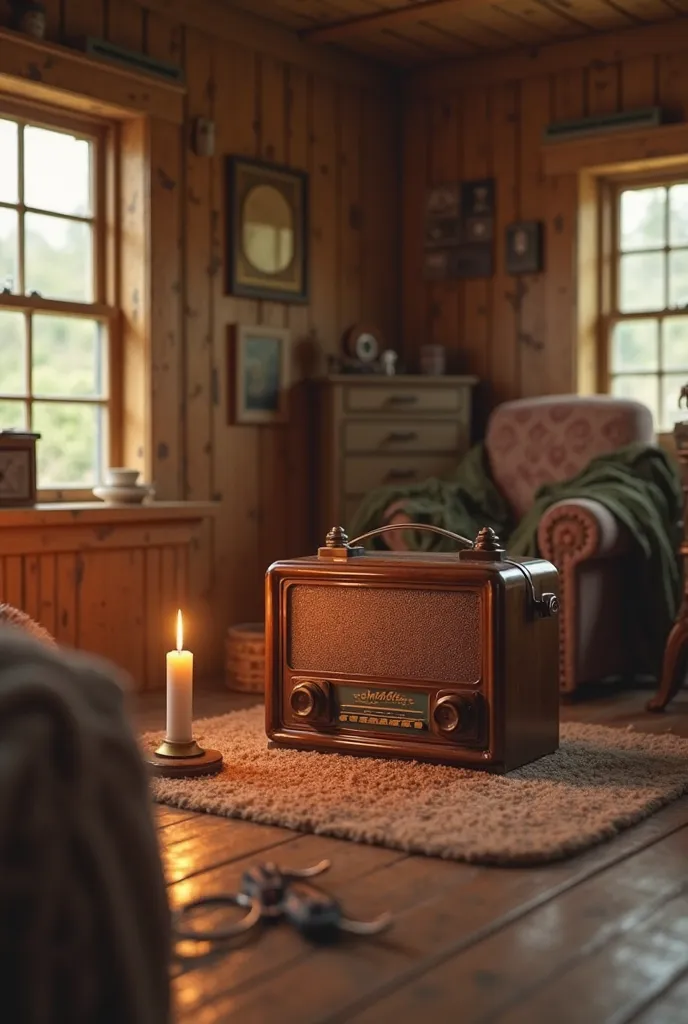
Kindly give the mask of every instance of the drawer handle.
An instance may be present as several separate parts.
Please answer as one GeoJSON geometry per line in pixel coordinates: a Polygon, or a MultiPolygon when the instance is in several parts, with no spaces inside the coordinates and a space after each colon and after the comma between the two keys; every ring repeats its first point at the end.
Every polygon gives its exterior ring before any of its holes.
{"type": "Polygon", "coordinates": [[[387,474],[385,478],[385,482],[401,482],[415,479],[417,476],[417,471],[412,469],[407,470],[395,469],[391,469],[387,474]]]}
{"type": "Polygon", "coordinates": [[[418,436],[417,432],[411,431],[406,432],[400,431],[391,431],[384,440],[383,443],[389,442],[396,443],[412,442],[412,441],[417,440],[418,436]]]}
{"type": "Polygon", "coordinates": [[[411,405],[416,403],[418,399],[418,395],[410,394],[400,394],[396,395],[392,395],[387,398],[387,404],[394,405],[411,405]]]}

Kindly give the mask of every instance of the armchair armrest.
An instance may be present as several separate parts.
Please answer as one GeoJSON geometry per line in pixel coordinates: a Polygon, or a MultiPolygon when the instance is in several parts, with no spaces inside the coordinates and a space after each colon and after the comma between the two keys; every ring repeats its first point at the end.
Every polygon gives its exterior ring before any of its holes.
{"type": "Polygon", "coordinates": [[[608,675],[608,642],[600,643],[596,631],[600,608],[605,605],[609,587],[615,578],[613,569],[615,558],[624,554],[630,547],[630,537],[624,527],[605,506],[594,500],[581,498],[554,503],[543,515],[538,526],[538,547],[541,555],[557,567],[561,578],[559,634],[560,688],[563,694],[574,693],[581,675],[586,681],[608,675]],[[602,566],[595,567],[592,562],[603,561],[602,566]],[[589,572],[585,572],[586,563],[590,563],[589,572]]]}
{"type": "Polygon", "coordinates": [[[558,502],[551,506],[541,518],[538,529],[538,546],[542,556],[560,568],[564,563],[574,564],[594,558],[612,558],[627,551],[630,539],[624,527],[605,506],[595,500],[582,498],[558,502]]]}

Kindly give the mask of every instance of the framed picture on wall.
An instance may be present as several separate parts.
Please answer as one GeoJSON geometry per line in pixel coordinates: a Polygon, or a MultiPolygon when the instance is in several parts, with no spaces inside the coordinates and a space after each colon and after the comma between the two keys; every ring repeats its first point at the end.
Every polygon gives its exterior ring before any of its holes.
{"type": "Polygon", "coordinates": [[[229,343],[228,364],[230,375],[228,394],[230,410],[230,422],[237,424],[272,425],[287,422],[289,413],[289,398],[291,353],[290,348],[291,337],[290,330],[264,326],[233,325],[229,329],[229,343]]]}
{"type": "Polygon", "coordinates": [[[307,303],[309,295],[308,252],[308,177],[306,173],[281,166],[231,155],[226,161],[227,211],[226,236],[226,290],[228,294],[255,299],[295,303],[307,303]]]}
{"type": "Polygon", "coordinates": [[[506,228],[505,262],[507,273],[515,275],[522,274],[534,274],[543,271],[543,222],[529,221],[513,223],[506,228]]]}

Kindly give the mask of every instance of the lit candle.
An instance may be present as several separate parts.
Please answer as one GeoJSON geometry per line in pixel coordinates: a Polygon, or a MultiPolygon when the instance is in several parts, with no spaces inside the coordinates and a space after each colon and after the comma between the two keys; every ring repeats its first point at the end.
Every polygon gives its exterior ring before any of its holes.
{"type": "Polygon", "coordinates": [[[182,613],[179,609],[177,617],[177,649],[166,654],[167,742],[188,743],[192,741],[193,666],[193,654],[183,649],[183,628],[182,613]]]}

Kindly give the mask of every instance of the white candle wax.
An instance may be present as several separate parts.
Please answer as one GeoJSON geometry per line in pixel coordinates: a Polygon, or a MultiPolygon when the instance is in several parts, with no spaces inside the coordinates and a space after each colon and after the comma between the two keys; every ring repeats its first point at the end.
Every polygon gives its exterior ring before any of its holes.
{"type": "Polygon", "coordinates": [[[188,743],[193,739],[192,719],[193,693],[193,653],[183,649],[183,640],[181,611],[179,611],[177,625],[177,649],[166,654],[166,697],[167,703],[166,738],[169,742],[188,743]]]}

